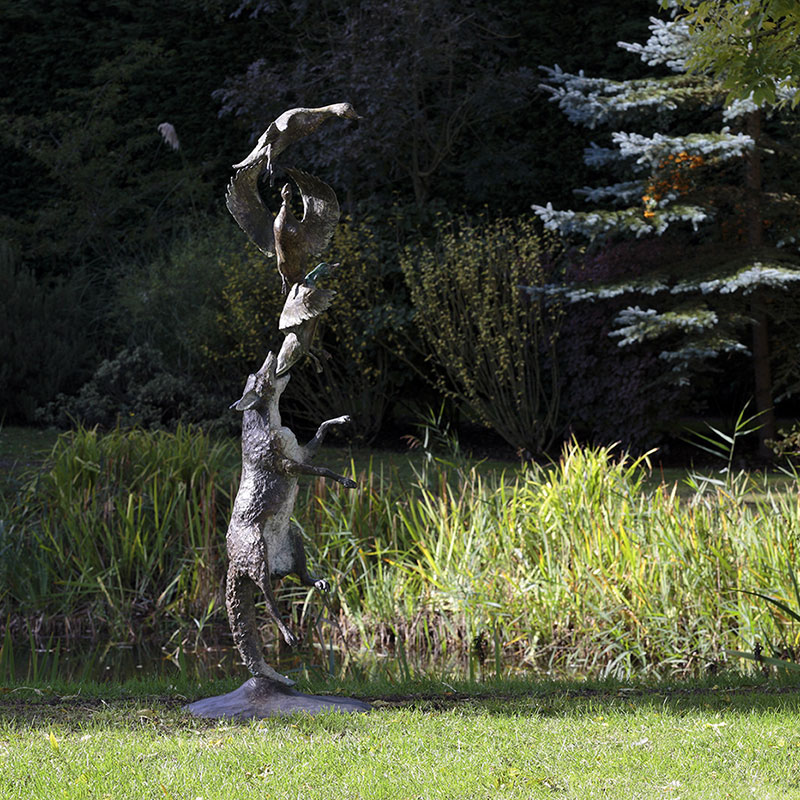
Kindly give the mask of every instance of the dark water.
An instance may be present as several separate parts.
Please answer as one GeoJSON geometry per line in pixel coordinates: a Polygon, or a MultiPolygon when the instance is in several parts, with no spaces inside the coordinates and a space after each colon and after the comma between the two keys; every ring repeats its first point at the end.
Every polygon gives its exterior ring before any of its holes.
{"type": "MultiPolygon", "coordinates": [[[[247,675],[238,653],[228,642],[189,648],[156,642],[142,642],[137,644],[82,642],[50,642],[39,647],[27,642],[13,643],[6,640],[0,650],[0,682],[94,681],[119,683],[139,677],[144,679],[180,677],[203,680],[247,675]]],[[[312,647],[285,653],[265,651],[268,662],[281,672],[295,677],[310,673],[340,677],[351,671],[366,679],[409,677],[413,675],[438,675],[459,676],[468,679],[497,672],[493,660],[481,663],[478,658],[458,656],[433,659],[400,652],[365,652],[353,653],[333,648],[312,647]]],[[[503,672],[513,671],[507,664],[503,672]]]]}
{"type": "Polygon", "coordinates": [[[50,680],[120,682],[140,677],[155,678],[168,678],[182,674],[192,678],[213,678],[239,674],[238,655],[232,648],[221,645],[190,650],[162,646],[158,643],[148,642],[136,644],[83,642],[74,640],[69,642],[50,642],[42,646],[33,646],[27,643],[5,643],[0,659],[0,677],[6,681],[46,681],[50,680]]]}

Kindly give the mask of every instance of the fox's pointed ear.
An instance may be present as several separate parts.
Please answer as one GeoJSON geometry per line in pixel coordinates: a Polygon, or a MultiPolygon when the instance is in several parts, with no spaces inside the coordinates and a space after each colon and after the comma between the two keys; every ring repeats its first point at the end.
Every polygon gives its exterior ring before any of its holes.
{"type": "Polygon", "coordinates": [[[241,411],[252,409],[261,399],[255,390],[251,389],[244,394],[239,400],[232,404],[229,408],[241,411]]]}

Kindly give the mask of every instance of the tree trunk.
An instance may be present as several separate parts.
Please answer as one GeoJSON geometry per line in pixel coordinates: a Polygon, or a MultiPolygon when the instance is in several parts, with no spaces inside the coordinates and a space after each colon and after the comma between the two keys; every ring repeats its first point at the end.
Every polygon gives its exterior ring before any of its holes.
{"type": "MultiPolygon", "coordinates": [[[[751,313],[753,318],[752,335],[752,352],[754,371],[754,388],[756,412],[760,414],[759,445],[759,455],[764,458],[771,458],[773,454],[766,442],[777,435],[772,393],[768,319],[757,291],[751,305],[751,313]]],[[[746,166],[746,225],[748,246],[754,258],[758,256],[763,244],[763,221],[761,211],[762,176],[759,146],[761,127],[761,112],[757,110],[747,115],[746,132],[754,141],[754,146],[747,157],[746,166]]]]}

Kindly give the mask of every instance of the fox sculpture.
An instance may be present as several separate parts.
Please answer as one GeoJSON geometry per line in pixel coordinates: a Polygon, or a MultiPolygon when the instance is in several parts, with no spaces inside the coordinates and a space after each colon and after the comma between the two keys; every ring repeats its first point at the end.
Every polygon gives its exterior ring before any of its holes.
{"type": "Polygon", "coordinates": [[[242,433],[242,473],[227,533],[229,563],[226,586],[226,603],[234,641],[246,666],[253,675],[267,677],[286,684],[294,683],[268,665],[263,658],[255,615],[255,595],[258,590],[265,596],[268,613],[276,623],[286,643],[293,647],[299,641],[282,619],[277,607],[272,588],[272,581],[293,573],[305,584],[326,592],[329,588],[328,582],[309,574],[301,533],[291,519],[298,490],[298,475],[312,475],[330,478],[349,488],[356,488],[354,481],[327,468],[310,463],[323,441],[328,427],[349,422],[348,415],[324,421],[308,444],[301,446],[293,432],[281,423],[279,400],[292,375],[276,376],[277,358],[270,352],[260,369],[248,377],[243,396],[231,407],[243,412],[242,433]]]}

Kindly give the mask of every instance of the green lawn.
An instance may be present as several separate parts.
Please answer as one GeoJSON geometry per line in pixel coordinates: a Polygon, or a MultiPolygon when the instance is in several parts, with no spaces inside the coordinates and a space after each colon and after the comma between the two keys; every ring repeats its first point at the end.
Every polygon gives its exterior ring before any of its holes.
{"type": "Polygon", "coordinates": [[[8,462],[23,461],[33,458],[37,458],[50,449],[58,436],[58,432],[53,429],[46,429],[11,426],[1,426],[0,431],[0,459],[8,462]]]}
{"type": "MultiPolygon", "coordinates": [[[[407,696],[362,686],[362,694],[377,703],[371,715],[303,717],[237,724],[195,720],[180,711],[184,699],[175,693],[145,694],[130,687],[114,696],[33,694],[25,691],[8,691],[0,708],[0,795],[4,798],[181,798],[359,798],[800,798],[800,688],[758,681],[670,686],[593,686],[523,683],[468,688],[470,696],[446,688],[418,687],[407,696]]],[[[191,700],[199,691],[183,689],[191,700]]]]}

